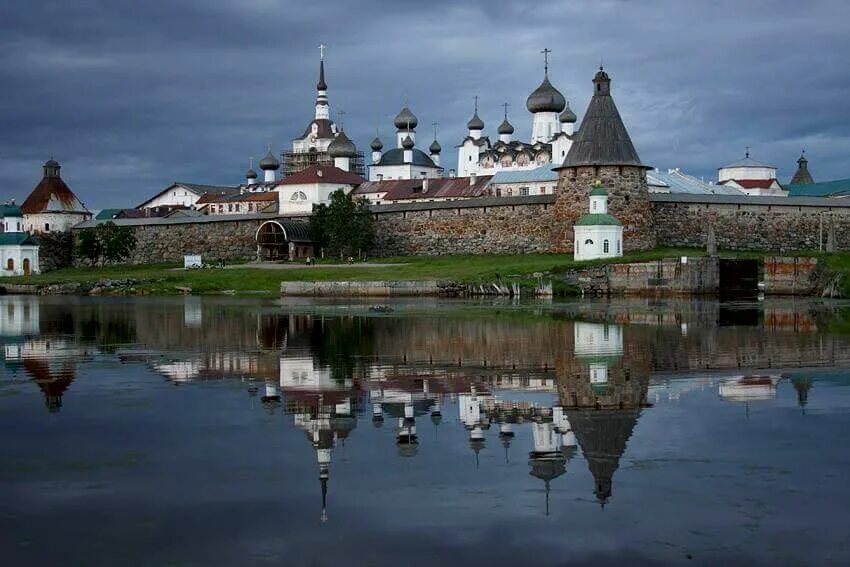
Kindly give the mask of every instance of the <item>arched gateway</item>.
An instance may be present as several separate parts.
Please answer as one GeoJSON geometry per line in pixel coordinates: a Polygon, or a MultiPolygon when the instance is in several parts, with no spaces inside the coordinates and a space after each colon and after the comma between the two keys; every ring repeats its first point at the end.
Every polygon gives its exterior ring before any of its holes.
{"type": "Polygon", "coordinates": [[[314,247],[309,235],[309,229],[307,224],[302,222],[281,220],[267,220],[259,226],[256,235],[258,260],[274,261],[279,260],[295,260],[314,256],[314,247]]]}

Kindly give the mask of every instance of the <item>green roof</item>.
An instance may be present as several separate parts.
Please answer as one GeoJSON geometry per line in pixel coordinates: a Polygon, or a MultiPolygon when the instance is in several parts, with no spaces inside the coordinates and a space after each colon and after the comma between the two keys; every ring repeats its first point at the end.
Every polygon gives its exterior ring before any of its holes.
{"type": "Polygon", "coordinates": [[[37,240],[28,233],[20,232],[4,232],[0,234],[0,245],[38,245],[37,240]]]}
{"type": "Polygon", "coordinates": [[[788,197],[813,197],[850,196],[850,179],[841,179],[839,180],[807,184],[790,184],[786,186],[789,192],[788,197]]]}
{"type": "Polygon", "coordinates": [[[591,196],[607,196],[607,191],[604,187],[600,186],[596,186],[591,190],[590,195],[591,196]]]}
{"type": "Polygon", "coordinates": [[[95,216],[95,220],[111,220],[115,218],[123,209],[117,208],[110,209],[103,209],[95,216]]]}
{"type": "Polygon", "coordinates": [[[0,205],[0,217],[22,217],[23,215],[20,207],[16,205],[3,204],[5,205],[0,205]]]}
{"type": "Polygon", "coordinates": [[[593,214],[584,214],[575,224],[575,226],[596,226],[600,225],[609,226],[620,226],[621,224],[616,218],[609,214],[605,213],[601,214],[595,213],[593,214]]]}

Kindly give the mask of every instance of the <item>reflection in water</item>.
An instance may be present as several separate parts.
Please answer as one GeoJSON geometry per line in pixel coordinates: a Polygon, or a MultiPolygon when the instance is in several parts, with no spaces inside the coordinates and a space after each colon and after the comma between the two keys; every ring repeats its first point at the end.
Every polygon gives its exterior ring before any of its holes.
{"type": "Polygon", "coordinates": [[[387,317],[287,312],[272,304],[221,301],[189,297],[178,300],[95,300],[0,296],[0,329],[5,366],[14,384],[25,379],[37,384],[49,412],[58,412],[82,366],[95,361],[141,365],[175,385],[224,379],[243,386],[270,416],[284,416],[307,436],[314,452],[318,471],[322,523],[328,520],[328,496],[334,450],[354,434],[360,418],[371,420],[370,439],[391,443],[379,430],[387,423],[396,455],[414,461],[434,458],[434,448],[424,451],[422,427],[438,448],[463,443],[471,471],[512,464],[511,449],[519,443],[528,448],[527,473],[542,482],[545,515],[550,515],[550,494],[572,469],[571,462],[583,458],[594,485],[583,491],[604,507],[615,497],[614,481],[643,413],[658,403],[677,403],[692,393],[715,389],[721,401],[776,403],[782,379],[792,383],[798,406],[805,413],[813,383],[812,377],[789,375],[789,368],[850,364],[850,347],[819,332],[819,314],[810,307],[788,314],[798,307],[767,306],[767,317],[755,307],[725,309],[711,303],[574,304],[518,322],[510,317],[387,317]],[[448,421],[448,432],[437,432],[448,421]]]}

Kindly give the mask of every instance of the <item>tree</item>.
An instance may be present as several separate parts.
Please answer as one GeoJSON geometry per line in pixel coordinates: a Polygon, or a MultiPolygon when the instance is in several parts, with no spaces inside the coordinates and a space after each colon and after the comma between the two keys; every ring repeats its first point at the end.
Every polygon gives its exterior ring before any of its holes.
{"type": "Polygon", "coordinates": [[[105,223],[99,224],[94,228],[80,231],[77,248],[79,255],[95,265],[103,265],[107,262],[115,263],[126,259],[135,248],[136,244],[136,239],[132,229],[128,227],[121,227],[110,221],[105,223]]]}
{"type": "Polygon", "coordinates": [[[329,255],[354,256],[369,250],[374,244],[375,234],[373,219],[368,203],[365,199],[356,199],[340,190],[331,194],[331,201],[329,205],[322,204],[315,207],[310,220],[310,231],[311,237],[316,244],[326,250],[329,255]]]}

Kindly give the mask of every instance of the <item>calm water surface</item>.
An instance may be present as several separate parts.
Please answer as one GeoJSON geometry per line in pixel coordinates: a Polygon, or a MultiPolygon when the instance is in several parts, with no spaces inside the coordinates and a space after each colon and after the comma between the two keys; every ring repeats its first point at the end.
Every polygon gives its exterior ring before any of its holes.
{"type": "Polygon", "coordinates": [[[850,562],[850,304],[774,301],[750,304],[668,301],[591,302],[524,305],[461,301],[397,301],[389,313],[370,311],[368,304],[198,298],[163,299],[0,297],[0,547],[5,565],[444,565],[671,563],[712,564],[727,562],[813,564],[850,562]]]}

